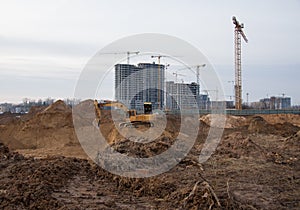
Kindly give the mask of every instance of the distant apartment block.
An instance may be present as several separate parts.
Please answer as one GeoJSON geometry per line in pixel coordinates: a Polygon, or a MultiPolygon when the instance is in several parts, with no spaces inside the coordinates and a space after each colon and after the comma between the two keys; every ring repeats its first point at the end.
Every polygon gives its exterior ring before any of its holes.
{"type": "Polygon", "coordinates": [[[193,82],[194,83],[187,84],[189,83],[176,83],[173,81],[167,81],[166,84],[166,107],[168,110],[185,109],[189,109],[198,108],[199,100],[200,100],[199,91],[199,86],[198,84],[193,82]]]}
{"type": "Polygon", "coordinates": [[[11,113],[15,112],[15,108],[14,108],[13,104],[9,103],[2,103],[4,104],[0,104],[0,113],[9,112],[13,112],[11,113]]]}
{"type": "Polygon", "coordinates": [[[210,108],[210,98],[208,94],[200,94],[199,105],[199,109],[204,109],[206,110],[210,108]]]}
{"type": "Polygon", "coordinates": [[[142,110],[144,102],[151,102],[154,109],[163,109],[164,103],[164,94],[165,66],[153,63],[140,63],[136,67],[135,65],[123,64],[119,64],[115,65],[115,99],[127,105],[131,109],[142,110]]]}
{"type": "Polygon", "coordinates": [[[291,108],[291,98],[289,97],[277,97],[273,96],[269,98],[264,98],[259,100],[259,102],[255,102],[251,103],[251,107],[257,109],[287,109],[291,108]]]}
{"type": "Polygon", "coordinates": [[[0,113],[2,113],[6,112],[6,107],[1,105],[0,106],[0,113]]]}

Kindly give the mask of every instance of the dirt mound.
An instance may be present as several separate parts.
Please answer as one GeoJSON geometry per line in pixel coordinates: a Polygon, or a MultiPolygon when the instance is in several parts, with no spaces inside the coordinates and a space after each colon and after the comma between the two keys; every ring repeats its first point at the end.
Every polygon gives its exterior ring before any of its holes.
{"type": "Polygon", "coordinates": [[[249,131],[252,133],[258,133],[271,134],[278,135],[286,137],[294,134],[298,132],[300,128],[288,122],[271,124],[267,122],[264,118],[259,116],[255,116],[251,121],[248,127],[248,131],[249,131]]]}
{"type": "Polygon", "coordinates": [[[291,160],[297,161],[300,162],[300,154],[299,150],[300,146],[300,131],[297,132],[297,133],[293,135],[288,137],[285,139],[283,144],[280,149],[283,151],[284,151],[289,154],[291,160]]]}
{"type": "Polygon", "coordinates": [[[0,128],[0,137],[5,144],[7,144],[10,149],[25,149],[48,148],[60,148],[67,144],[78,144],[74,131],[73,126],[71,108],[65,105],[63,101],[59,100],[54,103],[46,108],[33,108],[27,118],[25,117],[17,121],[12,122],[0,128]]]}
{"type": "MultiPolygon", "coordinates": [[[[246,118],[241,116],[226,115],[215,115],[210,114],[202,116],[201,115],[200,121],[209,126],[213,126],[211,125],[211,121],[212,117],[216,118],[220,117],[225,118],[226,122],[225,123],[224,128],[236,128],[244,126],[247,124],[247,120],[246,118]]],[[[223,127],[223,124],[216,122],[214,126],[217,127],[223,127]]]]}
{"type": "Polygon", "coordinates": [[[257,116],[253,118],[250,123],[248,129],[251,132],[258,132],[256,133],[268,132],[270,131],[272,126],[271,126],[264,120],[265,119],[259,116],[257,116]]]}
{"type": "Polygon", "coordinates": [[[20,116],[19,114],[12,113],[8,112],[4,112],[6,113],[0,114],[0,125],[6,125],[14,122],[19,120],[20,116]]]}
{"type": "Polygon", "coordinates": [[[28,114],[29,115],[33,116],[34,115],[38,113],[43,111],[46,107],[47,106],[32,106],[29,111],[28,114]]]}
{"type": "Polygon", "coordinates": [[[153,142],[147,144],[141,143],[137,143],[138,139],[137,140],[129,139],[125,139],[121,141],[115,142],[115,143],[111,145],[114,149],[122,154],[126,154],[126,155],[135,157],[144,158],[150,157],[161,154],[163,152],[170,148],[170,146],[174,143],[175,139],[164,136],[162,136],[153,142]]]}
{"type": "Polygon", "coordinates": [[[254,153],[260,156],[260,153],[257,153],[257,149],[255,145],[250,142],[246,135],[241,132],[234,132],[224,137],[217,149],[217,153],[223,156],[225,156],[229,158],[241,158],[242,156],[246,156],[253,155],[254,153]]]}
{"type": "Polygon", "coordinates": [[[240,132],[234,132],[223,139],[221,143],[217,149],[217,153],[225,157],[238,159],[249,158],[255,157],[256,158],[263,162],[272,162],[280,164],[285,163],[283,164],[291,163],[290,158],[286,151],[281,151],[282,145],[275,145],[278,141],[278,137],[274,136],[274,138],[270,139],[268,143],[264,143],[264,135],[258,136],[251,136],[243,134],[240,132]],[[270,144],[274,144],[271,147],[270,144]]]}
{"type": "Polygon", "coordinates": [[[32,106],[27,114],[22,115],[21,117],[22,121],[27,121],[29,120],[36,115],[41,112],[46,108],[48,107],[46,106],[32,106]]]}
{"type": "Polygon", "coordinates": [[[45,109],[44,108],[43,112],[51,113],[64,112],[62,113],[67,112],[71,112],[71,108],[65,104],[62,100],[59,100],[49,106],[45,109]]]}
{"type": "Polygon", "coordinates": [[[268,115],[258,115],[263,118],[264,118],[264,120],[271,124],[282,124],[286,122],[290,123],[296,126],[300,127],[300,115],[294,114],[270,114],[268,115]]]}

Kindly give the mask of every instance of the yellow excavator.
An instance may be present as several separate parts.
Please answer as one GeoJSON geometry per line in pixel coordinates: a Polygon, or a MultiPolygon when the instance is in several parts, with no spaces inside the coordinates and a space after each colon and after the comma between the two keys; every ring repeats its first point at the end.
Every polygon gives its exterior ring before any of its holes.
{"type": "Polygon", "coordinates": [[[108,109],[112,110],[113,108],[119,109],[125,112],[126,116],[126,122],[121,122],[119,125],[120,128],[127,127],[136,127],[139,125],[148,125],[149,127],[153,127],[154,125],[152,121],[153,121],[154,116],[152,113],[152,103],[150,102],[145,102],[144,105],[144,113],[142,114],[137,114],[137,111],[134,109],[129,110],[125,105],[119,102],[110,102],[100,103],[99,104],[97,100],[94,100],[94,103],[96,115],[96,119],[98,123],[98,127],[100,126],[101,120],[101,110],[108,109]]]}

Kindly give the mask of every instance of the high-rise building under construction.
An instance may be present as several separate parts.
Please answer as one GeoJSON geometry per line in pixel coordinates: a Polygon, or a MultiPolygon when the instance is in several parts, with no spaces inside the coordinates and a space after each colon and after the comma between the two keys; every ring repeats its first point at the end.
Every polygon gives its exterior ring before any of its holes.
{"type": "Polygon", "coordinates": [[[197,109],[200,104],[199,102],[199,98],[200,96],[198,90],[199,90],[199,86],[197,83],[193,82],[189,84],[190,83],[176,83],[173,81],[167,81],[166,84],[166,94],[167,92],[166,101],[166,107],[168,110],[185,109],[197,109]]]}
{"type": "Polygon", "coordinates": [[[165,70],[165,66],[163,65],[152,63],[139,63],[137,66],[128,64],[119,64],[115,65],[115,99],[127,105],[131,109],[142,110],[144,102],[151,102],[154,109],[162,109],[164,104],[164,91],[165,70]]]}

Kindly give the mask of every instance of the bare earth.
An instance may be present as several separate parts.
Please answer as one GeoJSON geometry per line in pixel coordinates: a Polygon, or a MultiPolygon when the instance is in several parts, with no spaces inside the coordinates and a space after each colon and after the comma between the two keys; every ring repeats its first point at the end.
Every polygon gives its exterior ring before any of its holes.
{"type": "MultiPolygon", "coordinates": [[[[18,116],[6,113],[0,116],[0,209],[7,209],[300,209],[300,115],[273,115],[242,117],[228,116],[222,139],[217,149],[211,158],[203,164],[198,164],[198,158],[210,127],[209,116],[202,116],[198,137],[194,146],[186,158],[171,170],[155,177],[142,179],[126,178],[115,175],[105,171],[93,163],[82,150],[74,132],[71,110],[63,102],[59,101],[47,108],[34,108],[28,115],[18,116]]],[[[168,116],[167,129],[157,141],[143,145],[135,143],[119,135],[113,125],[108,111],[104,116],[101,127],[102,133],[106,136],[109,143],[119,152],[138,157],[149,157],[160,153],[168,149],[176,137],[180,120],[175,116],[168,116]]]]}

